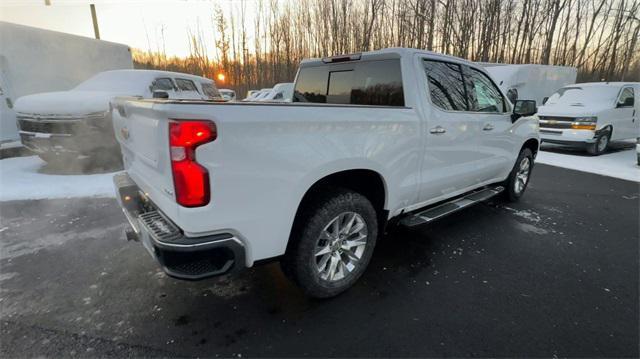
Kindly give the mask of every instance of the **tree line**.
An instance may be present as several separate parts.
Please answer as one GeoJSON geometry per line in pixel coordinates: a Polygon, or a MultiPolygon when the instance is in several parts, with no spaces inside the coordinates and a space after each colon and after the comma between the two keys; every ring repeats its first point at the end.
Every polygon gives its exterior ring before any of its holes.
{"type": "Polygon", "coordinates": [[[224,73],[227,79],[217,87],[234,88],[242,96],[247,90],[271,86],[276,83],[293,81],[299,61],[306,58],[361,52],[390,47],[413,47],[461,57],[472,61],[517,64],[528,63],[573,66],[579,69],[578,81],[640,81],[640,0],[253,0],[239,0],[225,10],[218,4],[212,5],[211,20],[216,30],[211,34],[195,29],[189,33],[190,55],[184,58],[170,57],[161,50],[134,51],[134,61],[137,68],[157,68],[203,75],[213,78],[217,73],[224,73]],[[215,48],[207,48],[206,43],[213,43],[215,48]]]}

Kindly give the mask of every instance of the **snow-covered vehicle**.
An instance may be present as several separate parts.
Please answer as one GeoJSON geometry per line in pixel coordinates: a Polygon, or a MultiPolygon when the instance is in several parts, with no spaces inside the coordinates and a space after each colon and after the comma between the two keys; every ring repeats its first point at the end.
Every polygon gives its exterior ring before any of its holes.
{"type": "Polygon", "coordinates": [[[534,101],[517,101],[513,107],[481,66],[458,58],[420,50],[395,48],[360,54],[302,61],[296,80],[293,103],[207,103],[199,101],[118,98],[113,101],[115,134],[121,144],[126,172],[114,176],[117,197],[131,225],[126,237],[141,241],[168,274],[176,278],[196,280],[223,274],[272,258],[280,258],[284,272],[308,294],[317,297],[334,296],[352,286],[366,269],[377,240],[389,223],[410,226],[421,225],[499,194],[514,202],[523,195],[529,181],[539,143],[534,101]]]}
{"type": "Polygon", "coordinates": [[[260,92],[251,100],[254,101],[260,101],[268,96],[272,89],[273,88],[264,88],[260,90],[260,92]]]}
{"type": "Polygon", "coordinates": [[[291,102],[293,97],[294,83],[279,83],[274,86],[267,94],[267,95],[262,97],[258,99],[258,101],[275,102],[291,102]]]}
{"type": "Polygon", "coordinates": [[[187,74],[164,71],[148,70],[114,70],[99,73],[70,90],[35,94],[21,97],[15,103],[19,132],[23,145],[37,154],[45,161],[68,160],[81,156],[88,156],[100,161],[108,162],[120,159],[120,150],[114,136],[109,101],[116,96],[137,96],[141,98],[159,97],[173,99],[221,99],[214,82],[206,78],[187,74]]]}
{"type": "Polygon", "coordinates": [[[246,98],[241,101],[258,101],[262,98],[268,95],[269,93],[272,89],[270,88],[262,88],[264,89],[256,90],[252,90],[247,98],[246,98]]]}
{"type": "Polygon", "coordinates": [[[251,90],[247,91],[246,97],[241,101],[248,101],[255,97],[260,91],[261,90],[251,90]]]}
{"type": "Polygon", "coordinates": [[[634,139],[640,136],[640,102],[637,97],[640,92],[640,83],[626,82],[609,82],[607,83],[582,83],[564,87],[549,97],[544,106],[540,107],[538,113],[541,139],[545,142],[585,147],[588,152],[593,155],[599,155],[605,152],[611,141],[630,139],[634,139]]]}
{"type": "Polygon", "coordinates": [[[132,69],[133,65],[130,48],[126,45],[100,40],[0,21],[0,151],[6,145],[14,146],[19,144],[20,138],[16,124],[15,102],[20,97],[37,93],[66,90],[70,89],[99,72],[120,69],[132,69]]]}
{"type": "Polygon", "coordinates": [[[573,67],[530,64],[520,64],[516,65],[492,63],[481,63],[500,87],[513,104],[518,99],[530,99],[535,100],[538,106],[541,106],[549,96],[562,87],[575,83],[577,75],[577,69],[573,67]]]}
{"type": "Polygon", "coordinates": [[[220,89],[218,90],[220,94],[225,101],[235,101],[236,99],[236,93],[234,90],[228,89],[220,89]]]}

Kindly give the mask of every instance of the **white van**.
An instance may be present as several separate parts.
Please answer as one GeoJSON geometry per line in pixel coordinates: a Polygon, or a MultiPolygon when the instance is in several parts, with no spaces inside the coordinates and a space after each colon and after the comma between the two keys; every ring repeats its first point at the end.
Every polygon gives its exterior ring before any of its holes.
{"type": "Polygon", "coordinates": [[[585,146],[589,154],[598,155],[604,153],[612,140],[634,139],[640,136],[640,127],[639,120],[640,104],[637,97],[640,92],[640,83],[610,82],[608,83],[582,83],[564,87],[549,97],[545,105],[539,108],[538,114],[540,121],[540,134],[543,142],[585,146]]]}
{"type": "Polygon", "coordinates": [[[513,104],[518,99],[535,100],[538,106],[543,105],[546,99],[557,90],[565,86],[575,83],[577,75],[577,69],[573,67],[544,65],[528,64],[513,65],[490,63],[482,63],[482,64],[513,104]]]}

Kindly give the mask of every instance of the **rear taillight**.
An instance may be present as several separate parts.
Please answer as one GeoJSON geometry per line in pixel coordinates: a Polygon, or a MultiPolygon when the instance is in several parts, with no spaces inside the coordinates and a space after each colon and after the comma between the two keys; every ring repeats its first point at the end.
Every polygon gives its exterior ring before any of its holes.
{"type": "Polygon", "coordinates": [[[169,126],[170,152],[172,170],[176,199],[179,204],[186,207],[197,207],[207,205],[210,200],[210,193],[209,174],[207,170],[196,162],[195,154],[195,150],[198,146],[215,140],[217,136],[216,126],[213,122],[205,121],[170,121],[169,126]]]}

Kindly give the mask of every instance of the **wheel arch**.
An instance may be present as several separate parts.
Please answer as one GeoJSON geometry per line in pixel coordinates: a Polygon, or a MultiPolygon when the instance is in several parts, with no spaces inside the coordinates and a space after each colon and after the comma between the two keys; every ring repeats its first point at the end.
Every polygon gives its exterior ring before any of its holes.
{"type": "Polygon", "coordinates": [[[352,190],[365,196],[372,204],[377,211],[384,210],[387,204],[387,184],[380,173],[370,169],[361,168],[357,169],[350,169],[338,171],[328,174],[317,180],[306,190],[299,203],[296,215],[300,212],[303,204],[324,188],[331,187],[340,187],[352,190]]]}
{"type": "Polygon", "coordinates": [[[540,140],[536,138],[528,138],[523,144],[520,150],[521,151],[526,148],[528,148],[532,151],[534,158],[536,157],[539,150],[540,142],[540,140]]]}
{"type": "Polygon", "coordinates": [[[367,198],[372,204],[378,215],[379,228],[383,229],[386,224],[388,213],[386,209],[388,198],[388,186],[383,176],[378,172],[374,170],[365,168],[357,168],[355,169],[347,169],[329,173],[318,179],[310,186],[302,196],[298,204],[292,224],[291,232],[292,234],[301,217],[303,208],[309,203],[322,194],[323,189],[334,187],[338,187],[348,189],[359,193],[367,198]]]}

